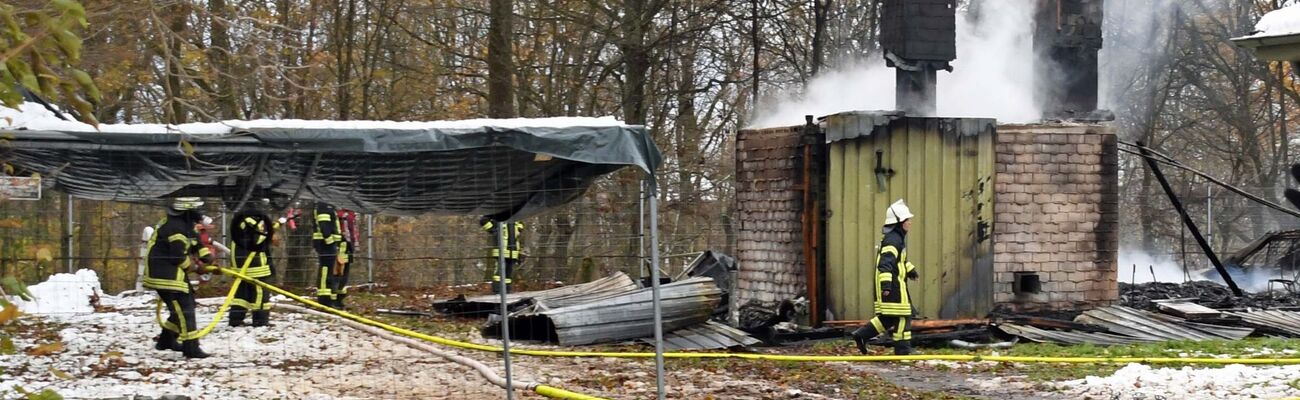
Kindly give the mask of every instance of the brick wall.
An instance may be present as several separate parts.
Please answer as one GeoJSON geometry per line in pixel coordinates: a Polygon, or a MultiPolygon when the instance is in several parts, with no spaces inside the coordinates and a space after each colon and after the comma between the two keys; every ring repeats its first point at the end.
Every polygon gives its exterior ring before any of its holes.
{"type": "Polygon", "coordinates": [[[802,201],[801,179],[802,157],[800,142],[802,126],[740,131],[737,136],[736,153],[737,178],[736,199],[738,228],[737,232],[738,288],[735,305],[742,305],[752,301],[770,303],[805,295],[805,287],[801,217],[802,201]]]}
{"type": "Polygon", "coordinates": [[[1108,304],[1117,299],[1118,189],[1116,137],[1108,127],[1093,125],[1044,125],[1005,125],[997,127],[994,223],[994,302],[997,307],[1013,310],[1076,309],[1108,304]],[[1043,284],[1039,294],[1013,294],[1015,272],[1036,272],[1043,284]]]}

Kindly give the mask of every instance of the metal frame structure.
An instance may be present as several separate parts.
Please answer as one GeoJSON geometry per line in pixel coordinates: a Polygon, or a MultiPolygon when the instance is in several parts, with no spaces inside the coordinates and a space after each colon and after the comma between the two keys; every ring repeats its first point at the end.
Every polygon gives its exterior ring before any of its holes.
{"type": "MultiPolygon", "coordinates": [[[[251,165],[253,173],[229,196],[222,195],[225,201],[243,204],[253,195],[264,196],[255,189],[266,185],[268,157],[275,155],[286,161],[303,152],[316,152],[315,156],[289,174],[281,177],[281,181],[297,181],[296,185],[276,193],[294,200],[306,195],[305,189],[313,183],[312,197],[319,198],[332,192],[314,176],[325,152],[336,152],[352,158],[360,154],[374,158],[385,157],[414,145],[431,146],[439,151],[491,151],[540,154],[563,153],[554,162],[573,164],[579,173],[593,178],[627,166],[639,167],[643,173],[639,206],[641,235],[638,266],[648,266],[654,318],[655,371],[658,399],[665,399],[663,310],[661,305],[657,185],[654,172],[660,160],[658,150],[640,126],[612,126],[578,127],[571,131],[552,127],[534,128],[524,127],[469,130],[432,128],[395,135],[392,131],[384,137],[401,139],[393,143],[377,142],[376,135],[365,135],[364,129],[325,131],[296,128],[245,129],[229,135],[210,135],[188,138],[198,154],[257,154],[251,165]],[[592,136],[604,138],[605,151],[563,141],[592,136]],[[312,137],[330,139],[310,146],[312,137]],[[440,148],[447,143],[470,147],[440,148]],[[456,136],[459,140],[437,141],[446,136],[456,136]],[[331,146],[353,146],[340,150],[331,146]],[[649,242],[643,238],[648,227],[649,242]]],[[[113,152],[164,154],[172,162],[183,158],[175,151],[178,135],[156,133],[119,134],[23,130],[11,132],[18,136],[10,142],[9,155],[22,158],[17,164],[31,171],[48,172],[41,161],[79,151],[96,161],[112,164],[105,154],[113,152]]],[[[139,193],[118,192],[112,187],[84,190],[67,195],[67,232],[73,232],[73,197],[113,201],[148,201],[159,197],[184,195],[215,196],[228,184],[194,181],[205,191],[156,193],[143,191],[143,187],[134,187],[139,193]]],[[[443,213],[466,211],[425,205],[410,209],[394,210],[375,203],[358,202],[351,198],[331,198],[327,195],[322,200],[340,203],[368,215],[366,229],[373,233],[374,212],[413,214],[434,209],[443,213]]],[[[508,400],[514,398],[507,301],[508,289],[503,278],[500,283],[503,355],[508,400]]],[[[496,214],[510,224],[517,219],[538,213],[555,203],[528,204],[496,214]]],[[[79,172],[72,170],[49,183],[61,189],[87,189],[74,185],[85,182],[63,180],[79,172]]],[[[367,282],[373,282],[373,237],[367,237],[367,282]]],[[[498,251],[498,275],[505,277],[505,251],[498,251]]],[[[70,256],[73,251],[73,235],[67,235],[65,248],[70,256]]],[[[73,257],[66,257],[68,272],[75,272],[73,257]]],[[[577,194],[586,187],[565,187],[577,194]]],[[[498,234],[498,248],[504,250],[505,245],[498,234]]],[[[547,173],[571,172],[554,168],[547,173]]],[[[150,165],[160,168],[169,168],[155,162],[150,165]]]]}

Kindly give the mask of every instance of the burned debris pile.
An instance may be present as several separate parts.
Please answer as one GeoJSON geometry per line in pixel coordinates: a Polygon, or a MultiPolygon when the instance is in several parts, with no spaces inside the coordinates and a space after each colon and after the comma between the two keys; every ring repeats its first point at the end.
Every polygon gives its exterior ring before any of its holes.
{"type": "MultiPolygon", "coordinates": [[[[511,293],[505,297],[510,338],[514,340],[538,341],[566,346],[633,341],[652,337],[654,333],[654,311],[651,290],[644,281],[639,283],[623,272],[616,273],[590,282],[546,290],[511,293]]],[[[702,254],[671,281],[660,284],[660,294],[665,347],[670,350],[735,348],[755,345],[761,342],[743,331],[717,322],[726,316],[726,299],[733,285],[734,259],[724,254],[709,251],[702,254]]],[[[463,296],[435,302],[432,307],[442,314],[488,318],[482,332],[485,337],[502,337],[501,295],[463,296]]]]}
{"type": "Polygon", "coordinates": [[[1214,309],[1300,308],[1300,293],[1289,291],[1279,282],[1277,290],[1260,293],[1246,293],[1241,297],[1235,297],[1228,288],[1218,283],[1207,281],[1193,281],[1185,283],[1156,282],[1137,284],[1120,283],[1120,304],[1133,308],[1150,311],[1155,311],[1158,302],[1180,299],[1214,309]]]}

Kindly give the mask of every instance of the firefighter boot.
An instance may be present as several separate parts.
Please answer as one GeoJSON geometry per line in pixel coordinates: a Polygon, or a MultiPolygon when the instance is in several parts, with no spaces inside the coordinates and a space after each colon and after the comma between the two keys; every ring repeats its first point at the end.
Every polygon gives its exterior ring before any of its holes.
{"type": "Polygon", "coordinates": [[[269,319],[269,310],[260,310],[252,312],[252,321],[251,326],[256,327],[265,327],[270,326],[269,319]]]}
{"type": "Polygon", "coordinates": [[[195,339],[184,341],[182,345],[183,349],[182,352],[185,358],[198,359],[210,357],[210,354],[206,353],[200,348],[199,341],[195,339]]]}
{"type": "Polygon", "coordinates": [[[861,354],[868,354],[866,343],[867,341],[876,335],[875,330],[869,326],[863,326],[854,331],[852,335],[856,345],[861,354]]]}
{"type": "Polygon", "coordinates": [[[912,347],[910,341],[906,340],[895,342],[894,349],[895,355],[908,355],[912,354],[912,347]]]}
{"type": "Polygon", "coordinates": [[[182,351],[182,344],[177,340],[178,336],[178,333],[165,329],[163,329],[158,338],[155,345],[155,350],[165,350],[182,351]]]}
{"type": "Polygon", "coordinates": [[[347,293],[337,294],[337,298],[334,302],[333,307],[339,310],[345,310],[346,308],[343,301],[347,298],[347,293]]]}
{"type": "Polygon", "coordinates": [[[229,327],[236,327],[245,326],[244,322],[246,314],[246,311],[242,309],[232,309],[229,314],[229,327]]]}

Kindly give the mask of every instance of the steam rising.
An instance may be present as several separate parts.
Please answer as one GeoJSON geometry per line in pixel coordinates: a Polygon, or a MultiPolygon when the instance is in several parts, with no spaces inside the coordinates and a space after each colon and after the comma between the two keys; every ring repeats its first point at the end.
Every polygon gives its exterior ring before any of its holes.
{"type": "MultiPolygon", "coordinates": [[[[1194,261],[1189,264],[1187,271],[1171,257],[1167,256],[1152,255],[1139,250],[1126,248],[1121,250],[1118,261],[1118,281],[1126,283],[1139,283],[1156,282],[1179,283],[1201,280],[1225,284],[1217,271],[1212,267],[1203,267],[1207,262],[1194,261]]],[[[1243,269],[1232,266],[1226,266],[1236,284],[1245,291],[1258,293],[1267,291],[1270,279],[1283,278],[1277,268],[1257,268],[1243,269]]],[[[1188,254],[1190,260],[1200,256],[1200,252],[1188,254]]],[[[1280,285],[1275,285],[1274,290],[1284,290],[1280,285]]]]}
{"type": "MultiPolygon", "coordinates": [[[[959,10],[956,29],[957,59],[953,62],[954,72],[938,72],[938,115],[946,117],[993,117],[1002,122],[1030,122],[1038,119],[1040,111],[1034,102],[1032,79],[1034,60],[1031,44],[1034,0],[986,0],[981,4],[978,18],[967,9],[959,10]]],[[[812,80],[803,92],[791,91],[760,101],[749,127],[755,128],[801,124],[805,115],[823,116],[845,111],[894,109],[894,70],[888,67],[878,54],[823,74],[812,80]]]]}

